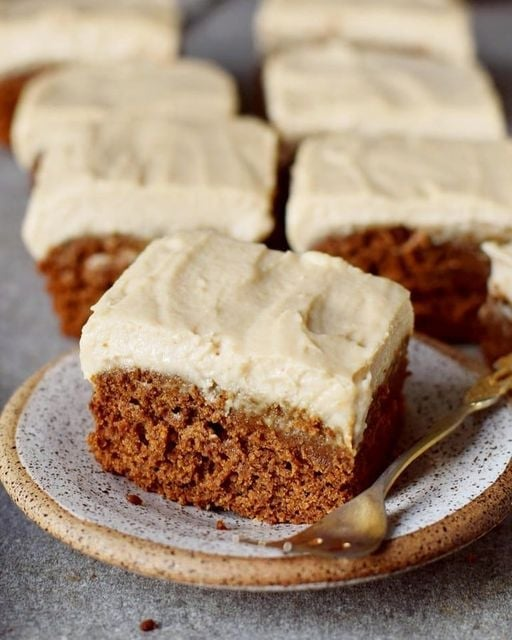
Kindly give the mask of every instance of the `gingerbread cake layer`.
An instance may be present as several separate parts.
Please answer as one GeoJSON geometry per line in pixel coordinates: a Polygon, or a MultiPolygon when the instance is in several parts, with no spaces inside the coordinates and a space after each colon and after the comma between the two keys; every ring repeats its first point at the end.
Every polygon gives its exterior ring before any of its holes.
{"type": "Polygon", "coordinates": [[[481,326],[477,314],[487,295],[487,281],[490,270],[489,260],[476,243],[453,240],[435,244],[425,232],[399,227],[364,230],[344,236],[331,236],[315,244],[315,249],[344,259],[367,272],[389,278],[401,284],[410,291],[415,313],[415,328],[434,337],[454,342],[468,342],[479,341],[481,326]]]}
{"type": "Polygon", "coordinates": [[[474,47],[467,7],[457,0],[446,0],[442,2],[394,1],[368,0],[262,0],[255,21],[255,37],[260,50],[265,53],[309,42],[321,41],[332,37],[355,44],[422,53],[460,62],[466,62],[474,58],[474,47]]]}
{"type": "Polygon", "coordinates": [[[112,370],[93,377],[94,392],[91,407],[97,428],[89,437],[89,443],[96,458],[104,469],[127,477],[145,490],[157,492],[172,500],[205,508],[213,507],[231,510],[241,515],[274,523],[282,522],[301,523],[315,521],[368,486],[388,462],[401,424],[403,407],[402,386],[406,371],[405,349],[401,350],[387,376],[374,395],[367,417],[367,427],[357,453],[335,443],[332,433],[325,429],[321,420],[276,404],[257,414],[230,408],[229,395],[220,391],[214,399],[206,398],[197,387],[179,378],[141,370],[112,370]]]}
{"type": "Polygon", "coordinates": [[[91,308],[111,286],[147,244],[145,240],[118,234],[105,237],[95,237],[87,236],[71,240],[53,248],[45,258],[39,262],[39,269],[45,276],[47,289],[52,298],[54,310],[59,318],[62,332],[71,337],[80,337],[81,330],[91,313],[91,308]]]}

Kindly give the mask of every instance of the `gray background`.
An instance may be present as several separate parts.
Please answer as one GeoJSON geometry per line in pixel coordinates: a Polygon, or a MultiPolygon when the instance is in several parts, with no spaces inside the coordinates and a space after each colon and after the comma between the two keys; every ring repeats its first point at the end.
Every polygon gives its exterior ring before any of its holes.
{"type": "MultiPolygon", "coordinates": [[[[20,639],[131,638],[258,638],[390,638],[461,638],[512,639],[512,518],[462,552],[423,569],[378,582],[332,591],[265,594],[226,592],[181,586],[136,576],[87,558],[51,538],[24,517],[0,487],[0,638],[20,639]],[[140,620],[153,617],[162,627],[146,635],[139,631],[140,620]]],[[[29,374],[74,343],[59,337],[57,326],[41,284],[19,240],[19,229],[26,203],[28,184],[5,151],[0,153],[0,407],[29,374]]],[[[185,36],[185,53],[213,57],[238,76],[247,106],[250,102],[255,72],[250,41],[250,14],[255,4],[250,0],[212,1],[188,0],[185,36]]],[[[476,24],[481,55],[494,74],[510,115],[512,108],[512,6],[487,2],[476,5],[476,24]]]]}

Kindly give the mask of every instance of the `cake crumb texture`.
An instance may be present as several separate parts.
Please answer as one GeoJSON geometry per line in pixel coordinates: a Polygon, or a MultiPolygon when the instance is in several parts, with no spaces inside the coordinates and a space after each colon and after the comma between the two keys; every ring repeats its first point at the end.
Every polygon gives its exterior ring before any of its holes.
{"type": "Polygon", "coordinates": [[[102,237],[83,237],[71,240],[52,249],[44,260],[39,262],[39,268],[46,278],[47,289],[52,297],[54,309],[60,320],[62,333],[72,337],[79,337],[83,326],[90,315],[92,307],[139,254],[147,244],[145,240],[123,235],[113,235],[102,237]]]}
{"type": "Polygon", "coordinates": [[[215,399],[206,399],[198,388],[177,377],[139,370],[112,370],[93,377],[94,392],[91,407],[97,429],[88,438],[94,456],[105,470],[125,476],[143,489],[156,492],[183,505],[190,504],[204,508],[219,507],[250,518],[257,518],[270,523],[286,522],[299,523],[315,521],[368,486],[388,462],[400,427],[403,408],[402,387],[406,372],[405,349],[402,349],[385,381],[378,389],[369,410],[364,438],[356,454],[344,446],[336,445],[329,429],[325,428],[320,420],[276,406],[270,407],[264,416],[227,408],[227,396],[221,392],[215,399]]]}
{"type": "Polygon", "coordinates": [[[141,631],[145,632],[152,631],[159,628],[159,625],[152,619],[146,619],[142,621],[141,622],[139,626],[140,626],[141,631]]]}

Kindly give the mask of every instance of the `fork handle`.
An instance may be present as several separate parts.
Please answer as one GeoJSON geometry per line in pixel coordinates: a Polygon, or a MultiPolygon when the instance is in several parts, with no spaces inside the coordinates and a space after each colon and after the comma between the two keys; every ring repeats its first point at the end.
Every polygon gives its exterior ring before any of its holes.
{"type": "Polygon", "coordinates": [[[399,456],[383,473],[374,483],[374,487],[379,485],[385,497],[397,479],[408,466],[422,454],[456,430],[464,420],[468,416],[478,410],[478,407],[471,404],[463,404],[458,408],[438,420],[434,427],[428,433],[409,449],[399,456]]]}

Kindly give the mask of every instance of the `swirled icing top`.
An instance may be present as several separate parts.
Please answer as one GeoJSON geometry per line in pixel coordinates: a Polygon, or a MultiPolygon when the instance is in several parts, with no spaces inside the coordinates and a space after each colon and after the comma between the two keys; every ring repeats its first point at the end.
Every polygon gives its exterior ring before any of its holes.
{"type": "Polygon", "coordinates": [[[234,405],[257,411],[276,403],[288,408],[305,410],[309,415],[320,418],[347,447],[357,447],[366,426],[366,416],[373,397],[412,331],[413,315],[408,292],[398,284],[366,274],[342,260],[314,252],[299,254],[271,251],[262,245],[242,243],[208,231],[184,232],[153,242],[94,307],[94,312],[84,328],[80,345],[82,367],[86,378],[116,368],[140,368],[180,377],[198,386],[208,396],[220,389],[228,392],[234,405]]]}

